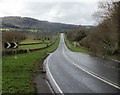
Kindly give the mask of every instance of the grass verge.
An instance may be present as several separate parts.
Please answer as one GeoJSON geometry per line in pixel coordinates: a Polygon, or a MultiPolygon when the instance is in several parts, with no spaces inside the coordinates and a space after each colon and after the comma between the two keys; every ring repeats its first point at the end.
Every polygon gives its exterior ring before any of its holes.
{"type": "Polygon", "coordinates": [[[18,58],[15,58],[15,55],[9,56],[4,57],[3,60],[3,62],[2,69],[3,67],[2,76],[3,74],[2,79],[3,79],[2,86],[2,93],[8,93],[6,94],[13,93],[35,93],[36,90],[32,80],[33,80],[33,77],[37,72],[38,71],[42,69],[42,65],[44,60],[47,56],[47,54],[46,53],[55,51],[58,46],[59,42],[59,36],[56,41],[53,45],[46,49],[40,51],[30,52],[32,53],[21,54],[17,54],[16,57],[18,58]]]}
{"type": "Polygon", "coordinates": [[[65,35],[65,43],[66,45],[71,51],[76,52],[80,52],[90,54],[90,52],[86,50],[76,47],[74,47],[67,39],[65,35]]]}

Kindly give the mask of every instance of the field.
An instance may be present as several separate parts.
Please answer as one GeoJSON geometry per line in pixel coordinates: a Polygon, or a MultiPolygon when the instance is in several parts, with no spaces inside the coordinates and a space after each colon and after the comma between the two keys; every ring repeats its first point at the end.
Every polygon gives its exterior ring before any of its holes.
{"type": "Polygon", "coordinates": [[[80,52],[90,54],[90,52],[86,50],[76,47],[75,47],[68,41],[66,37],[65,38],[65,42],[67,46],[71,51],[76,52],[80,52]]]}
{"type": "Polygon", "coordinates": [[[37,40],[25,39],[27,40],[24,40],[18,44],[23,44],[36,43],[41,43],[43,41],[37,40]]]}
{"type": "Polygon", "coordinates": [[[35,93],[35,87],[32,81],[33,80],[33,76],[37,73],[38,70],[41,70],[42,66],[42,64],[44,60],[47,56],[47,54],[46,53],[55,51],[58,46],[59,42],[59,36],[56,41],[53,45],[46,49],[40,51],[30,52],[32,53],[21,54],[17,54],[15,58],[15,55],[9,56],[3,58],[3,66],[2,64],[3,72],[2,70],[3,76],[2,89],[3,93],[35,93]]]}
{"type": "MultiPolygon", "coordinates": [[[[42,41],[41,40],[37,40],[28,39],[24,40],[18,44],[24,44],[37,43],[42,43],[42,41]]],[[[43,42],[50,42],[50,40],[46,40],[43,42]]]]}
{"type": "Polygon", "coordinates": [[[24,49],[22,50],[27,49],[33,49],[38,48],[42,48],[47,46],[47,44],[37,44],[33,45],[25,45],[19,46],[19,49],[24,49]]]}
{"type": "Polygon", "coordinates": [[[30,49],[41,48],[45,47],[50,44],[50,40],[45,40],[44,42],[46,43],[43,43],[41,42],[43,41],[37,40],[33,40],[27,39],[23,41],[19,44],[25,44],[38,43],[42,43],[42,44],[38,44],[28,45],[20,45],[18,49],[24,49],[22,50],[26,49],[30,49]]]}
{"type": "MultiPolygon", "coordinates": [[[[38,30],[28,29],[24,29],[25,31],[34,32],[45,32],[42,30],[38,30]]],[[[6,30],[4,31],[15,30],[22,30],[20,29],[14,29],[4,28],[0,28],[0,30],[6,30]]]]}

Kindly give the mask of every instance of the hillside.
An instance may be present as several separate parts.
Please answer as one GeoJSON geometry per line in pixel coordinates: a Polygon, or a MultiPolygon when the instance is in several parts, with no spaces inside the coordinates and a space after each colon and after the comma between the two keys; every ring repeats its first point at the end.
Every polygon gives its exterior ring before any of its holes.
{"type": "Polygon", "coordinates": [[[25,29],[34,29],[41,30],[54,31],[52,32],[57,31],[58,31],[66,29],[74,29],[80,27],[77,25],[68,24],[58,23],[54,23],[46,21],[42,21],[32,18],[24,17],[10,16],[8,17],[4,17],[0,18],[1,20],[2,18],[2,27],[5,28],[10,28],[25,29]]]}

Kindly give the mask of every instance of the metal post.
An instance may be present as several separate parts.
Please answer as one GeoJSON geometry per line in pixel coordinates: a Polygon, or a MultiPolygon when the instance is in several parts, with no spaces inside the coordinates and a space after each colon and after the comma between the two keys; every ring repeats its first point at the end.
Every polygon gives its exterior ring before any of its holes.
{"type": "Polygon", "coordinates": [[[118,48],[120,54],[120,0],[118,3],[118,48]]]}
{"type": "Polygon", "coordinates": [[[15,59],[17,59],[16,52],[17,54],[16,48],[15,50],[15,59]]]}

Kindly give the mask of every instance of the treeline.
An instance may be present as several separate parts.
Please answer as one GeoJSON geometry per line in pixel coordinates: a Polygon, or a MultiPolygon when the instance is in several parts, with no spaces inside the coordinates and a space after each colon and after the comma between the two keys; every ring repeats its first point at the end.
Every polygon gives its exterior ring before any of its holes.
{"type": "MultiPolygon", "coordinates": [[[[79,42],[81,46],[87,47],[90,51],[92,51],[93,53],[97,55],[120,55],[120,40],[119,40],[120,38],[118,36],[120,34],[119,32],[120,32],[120,30],[119,30],[120,28],[119,28],[120,27],[120,2],[118,2],[116,1],[116,2],[114,2],[112,0],[109,1],[109,0],[107,1],[106,2],[104,1],[104,2],[99,2],[97,13],[96,11],[94,15],[98,19],[99,22],[98,22],[99,24],[95,27],[93,32],[91,32],[87,36],[85,35],[85,36],[81,36],[84,35],[83,32],[81,31],[81,34],[80,33],[78,34],[78,32],[74,32],[71,34],[71,37],[72,35],[77,35],[77,36],[73,36],[74,38],[71,39],[78,39],[78,36],[79,36],[79,40],[77,40],[77,41],[79,41],[79,42]],[[81,35],[80,37],[79,34],[81,35]],[[75,34],[74,34],[75,33],[75,34]]],[[[69,38],[70,36],[69,36],[70,34],[67,35],[67,36],[69,38]]],[[[73,40],[73,41],[76,41],[76,40],[73,40]]]]}
{"type": "Polygon", "coordinates": [[[55,33],[54,35],[49,33],[45,33],[41,32],[43,33],[39,32],[30,32],[26,31],[28,32],[21,30],[23,29],[19,30],[15,29],[14,30],[10,29],[9,30],[5,31],[7,30],[2,31],[2,42],[3,44],[7,42],[11,42],[9,43],[14,42],[19,43],[24,40],[26,39],[33,40],[43,40],[41,41],[48,40],[54,40],[55,38],[54,39],[55,33]]]}
{"type": "Polygon", "coordinates": [[[68,38],[70,42],[75,42],[73,41],[79,42],[80,41],[88,35],[90,35],[88,34],[92,32],[96,29],[95,28],[94,26],[83,26],[85,27],[80,27],[80,28],[69,31],[66,32],[67,36],[67,38],[68,38]]]}
{"type": "Polygon", "coordinates": [[[11,30],[13,31],[10,30],[8,31],[3,31],[2,34],[2,43],[10,42],[14,42],[18,43],[21,42],[21,41],[26,39],[27,37],[26,33],[16,30],[11,30]]]}
{"type": "Polygon", "coordinates": [[[67,37],[69,40],[69,41],[73,42],[74,41],[79,41],[83,39],[85,36],[86,38],[86,34],[84,30],[81,30],[77,29],[79,30],[74,30],[74,32],[72,31],[68,32],[67,37]]]}
{"type": "Polygon", "coordinates": [[[54,40],[52,38],[53,34],[47,33],[31,33],[33,36],[33,40],[40,40],[44,41],[45,40],[54,40]]]}

